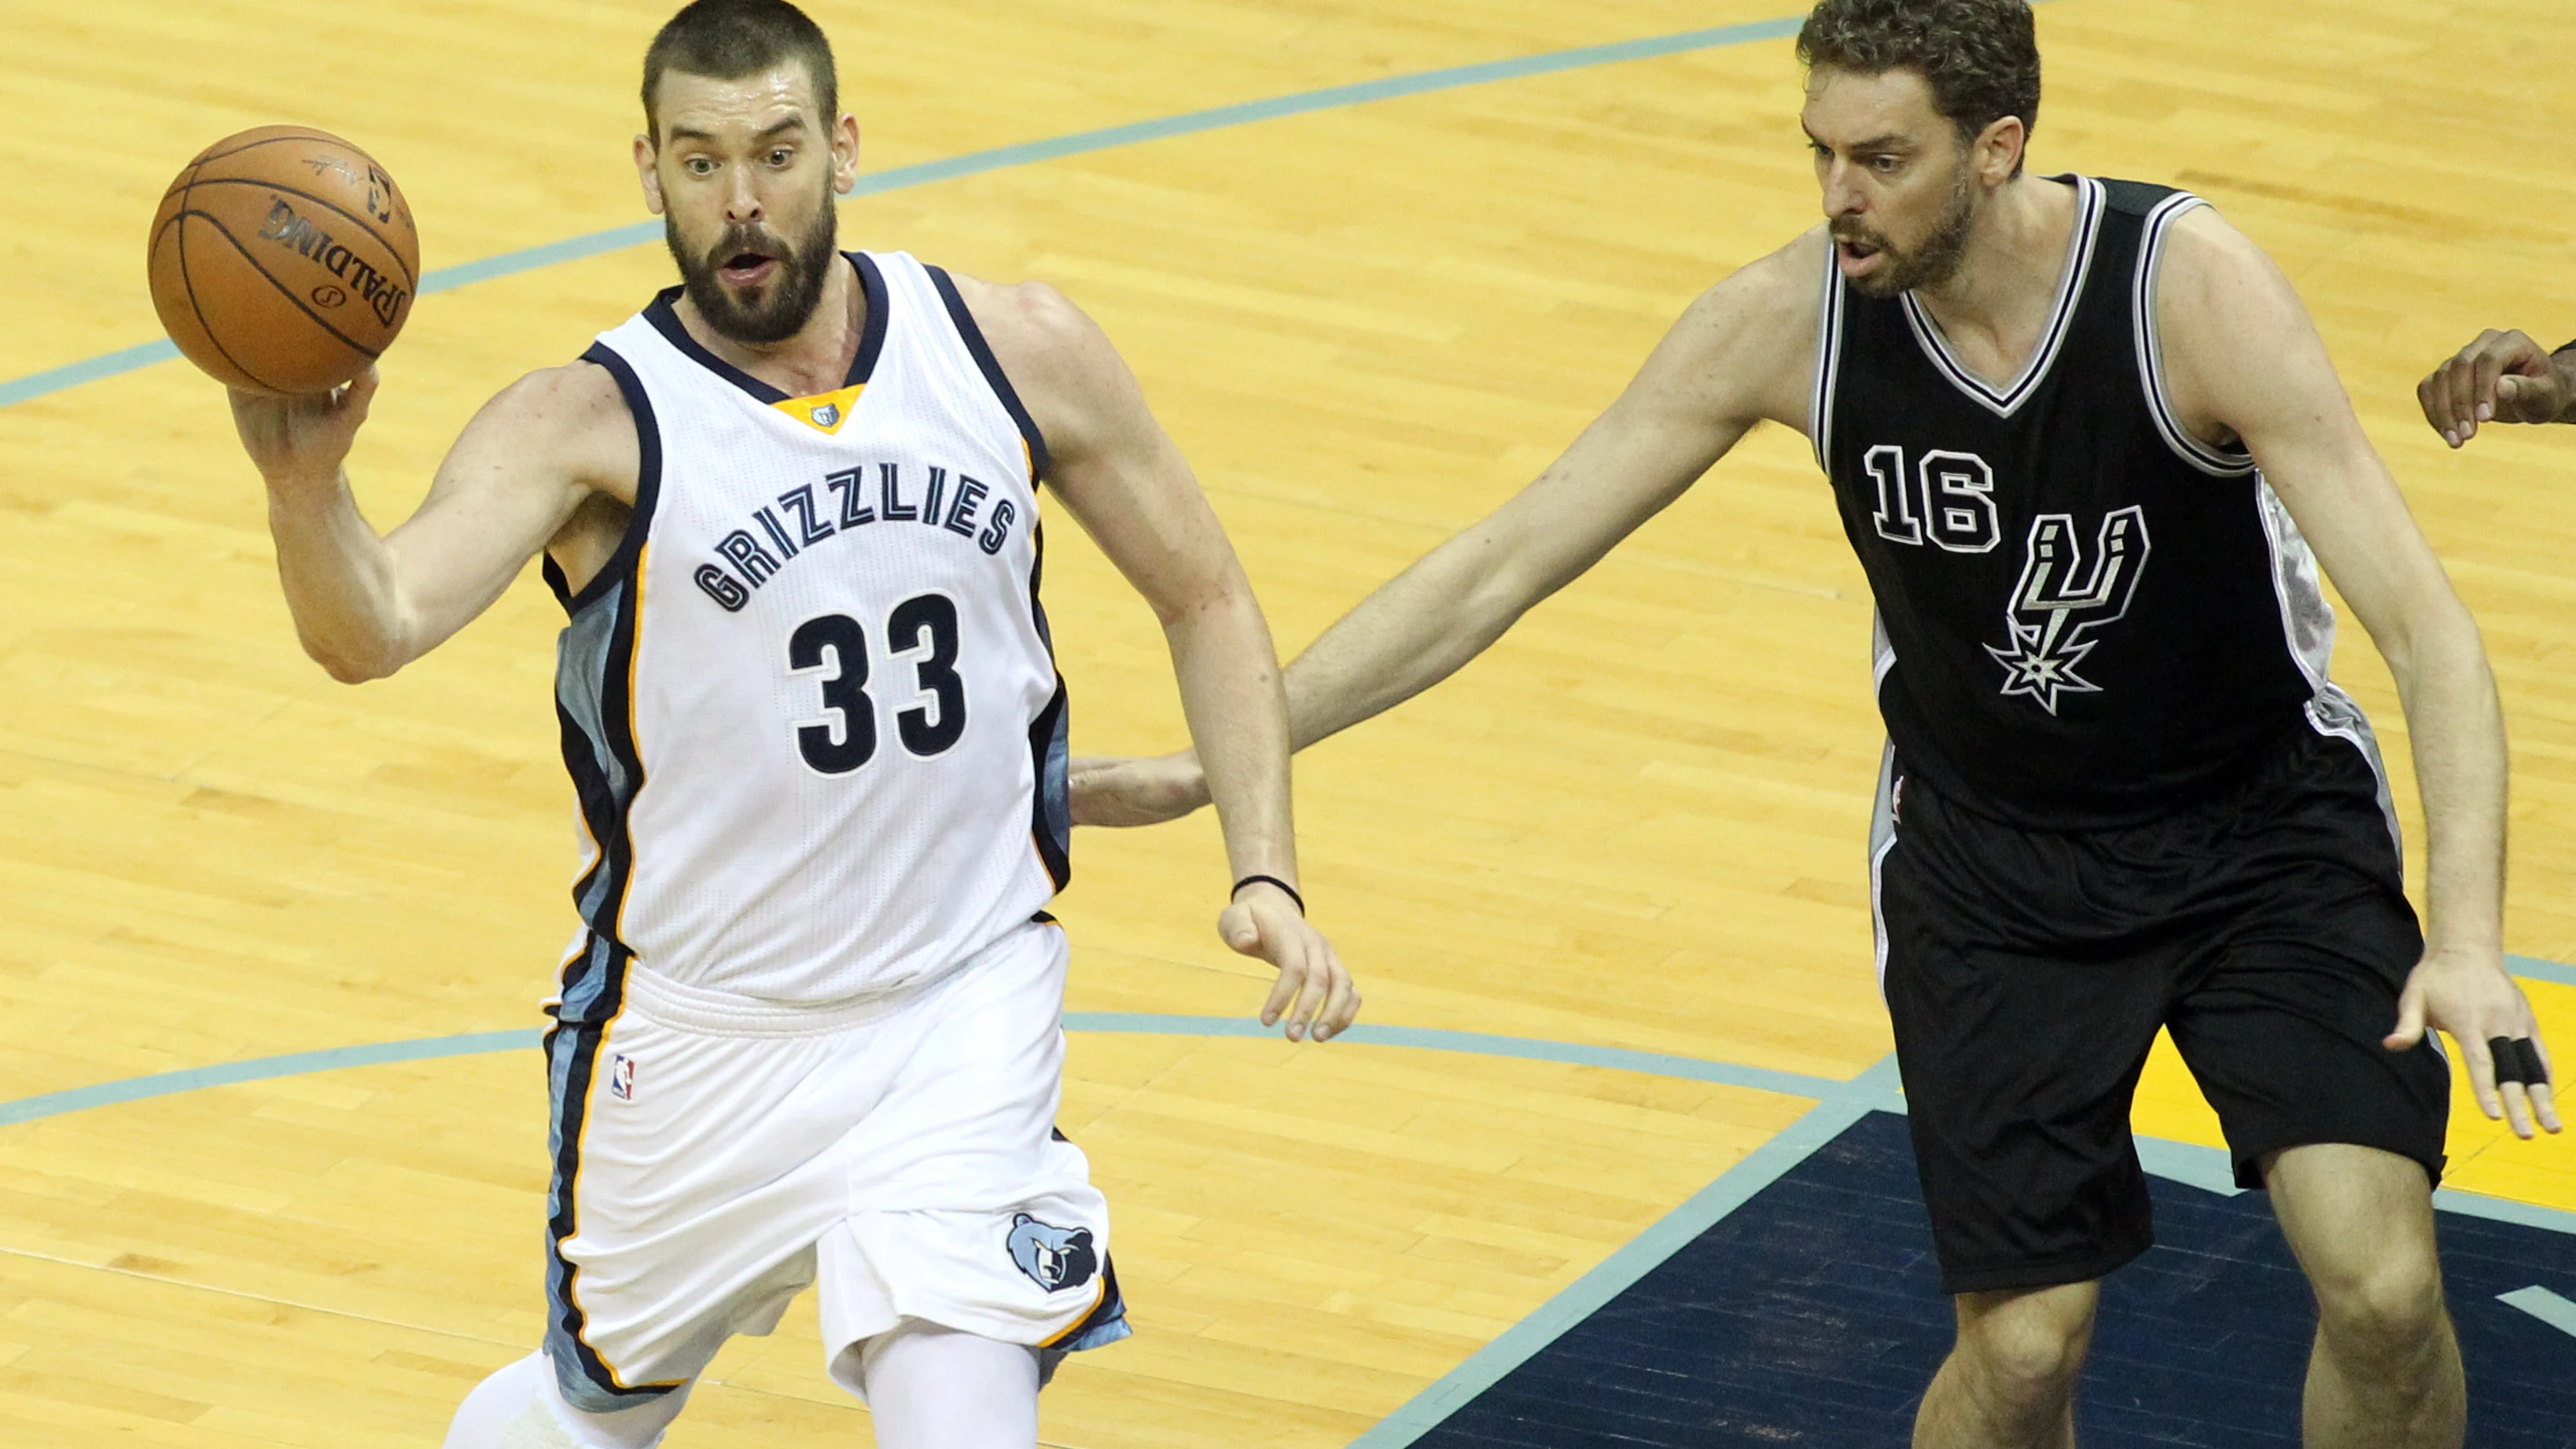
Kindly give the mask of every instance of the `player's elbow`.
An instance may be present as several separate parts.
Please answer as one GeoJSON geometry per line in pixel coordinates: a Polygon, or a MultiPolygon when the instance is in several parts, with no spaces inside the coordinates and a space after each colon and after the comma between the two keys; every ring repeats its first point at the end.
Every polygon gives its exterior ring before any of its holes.
{"type": "Polygon", "coordinates": [[[299,631],[299,639],[305,653],[337,683],[353,685],[389,677],[398,671],[407,660],[390,641],[372,641],[364,646],[325,639],[306,631],[299,631]]]}

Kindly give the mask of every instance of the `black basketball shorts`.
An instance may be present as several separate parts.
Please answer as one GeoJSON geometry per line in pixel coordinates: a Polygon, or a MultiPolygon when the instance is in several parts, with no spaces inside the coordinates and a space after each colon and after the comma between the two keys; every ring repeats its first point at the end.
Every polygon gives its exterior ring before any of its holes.
{"type": "Polygon", "coordinates": [[[2398,847],[2374,758],[2352,740],[2304,732],[2226,796],[2132,828],[2079,833],[2020,830],[1906,778],[1902,760],[1890,757],[1872,859],[1883,990],[1891,1013],[1917,1160],[1946,1289],[1954,1293],[2046,1286],[2097,1279],[2152,1245],[2150,1201],[2130,1133],[2131,1100],[2159,1026],[2167,1028],[2221,1121],[2241,1186],[2259,1189],[2265,1156],[2300,1144],[2355,1143],[2404,1155],[2439,1181],[2451,1078],[2432,1039],[2403,1054],[2383,1049],[2404,981],[2423,949],[2418,923],[2402,892],[2398,847]]]}

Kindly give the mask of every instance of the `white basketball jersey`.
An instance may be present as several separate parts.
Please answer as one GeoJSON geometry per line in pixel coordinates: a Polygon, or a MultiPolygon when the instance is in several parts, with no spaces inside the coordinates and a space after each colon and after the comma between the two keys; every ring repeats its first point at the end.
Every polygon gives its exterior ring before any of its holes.
{"type": "Polygon", "coordinates": [[[1040,561],[1035,480],[1045,469],[1044,445],[945,273],[904,254],[849,253],[868,303],[863,340],[844,388],[792,399],[707,352],[681,326],[671,289],[584,354],[616,377],[637,424],[643,461],[630,529],[609,567],[573,596],[549,560],[547,572],[572,617],[559,644],[557,702],[585,835],[575,899],[585,925],[563,970],[561,1017],[589,1021],[615,1013],[628,961],[683,984],[791,1005],[844,1001],[938,973],[1029,920],[1066,880],[1065,698],[1037,595],[1040,561]]]}

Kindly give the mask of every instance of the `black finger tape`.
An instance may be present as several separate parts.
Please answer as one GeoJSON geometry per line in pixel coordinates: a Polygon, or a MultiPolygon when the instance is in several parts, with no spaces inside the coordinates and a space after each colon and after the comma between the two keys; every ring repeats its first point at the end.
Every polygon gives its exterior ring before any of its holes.
{"type": "Polygon", "coordinates": [[[2498,1037],[2489,1039],[2488,1046],[2497,1084],[2547,1085],[2549,1077],[2530,1038],[2510,1038],[2498,1037]]]}

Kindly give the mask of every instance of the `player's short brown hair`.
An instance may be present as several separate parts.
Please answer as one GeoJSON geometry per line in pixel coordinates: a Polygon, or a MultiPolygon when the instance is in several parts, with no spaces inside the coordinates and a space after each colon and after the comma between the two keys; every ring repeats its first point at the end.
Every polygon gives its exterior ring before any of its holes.
{"type": "Polygon", "coordinates": [[[1963,139],[1974,137],[1999,118],[2019,117],[2026,133],[2035,129],[2041,86],[2041,67],[2028,0],[1820,0],[1798,35],[1797,54],[1802,64],[1873,75],[1904,68],[1922,75],[1931,89],[1936,110],[1957,127],[1963,139]]]}
{"type": "Polygon", "coordinates": [[[812,20],[788,0],[692,0],[662,27],[646,51],[642,92],[649,133],[658,146],[659,134],[656,98],[659,82],[668,70],[727,81],[761,74],[790,59],[803,63],[814,84],[820,124],[827,129],[838,116],[836,71],[828,39],[812,20]]]}

